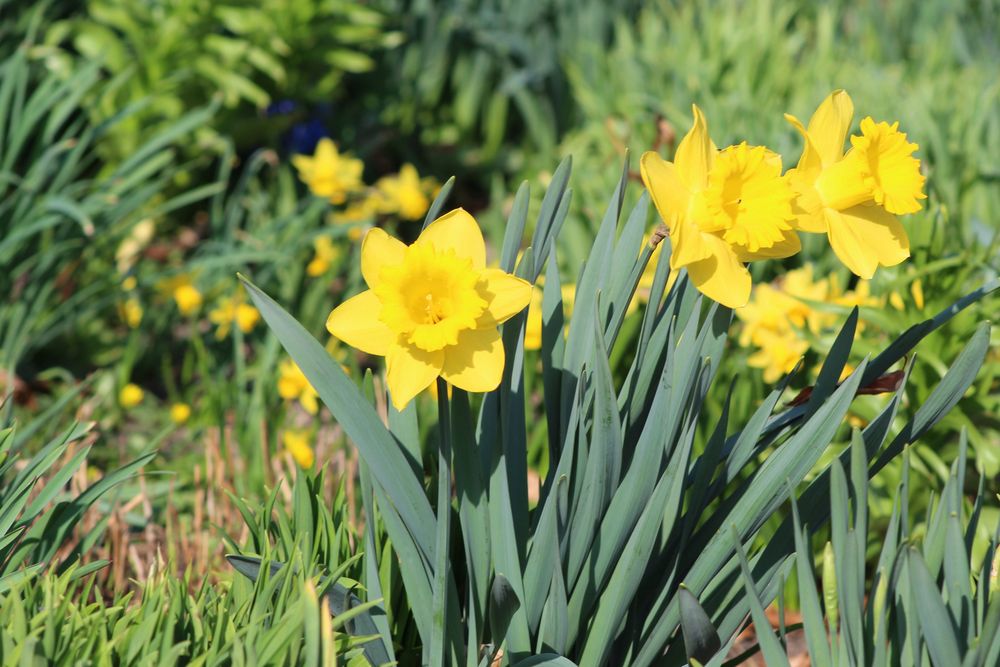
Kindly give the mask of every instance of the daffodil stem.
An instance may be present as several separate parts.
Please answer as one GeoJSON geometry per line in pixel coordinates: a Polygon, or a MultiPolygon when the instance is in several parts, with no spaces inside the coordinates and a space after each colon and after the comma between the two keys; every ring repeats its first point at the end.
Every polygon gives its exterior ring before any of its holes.
{"type": "Polygon", "coordinates": [[[439,420],[437,527],[433,593],[433,622],[431,639],[430,662],[431,667],[440,667],[446,664],[446,642],[447,594],[451,505],[451,426],[450,407],[447,382],[438,377],[437,385],[439,420]]]}

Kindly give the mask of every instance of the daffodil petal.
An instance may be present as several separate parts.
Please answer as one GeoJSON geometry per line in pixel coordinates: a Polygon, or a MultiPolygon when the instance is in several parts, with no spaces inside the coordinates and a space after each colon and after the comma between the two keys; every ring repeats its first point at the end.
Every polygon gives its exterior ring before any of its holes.
{"type": "Polygon", "coordinates": [[[674,161],[682,178],[690,189],[699,189],[706,186],[710,169],[717,151],[709,136],[706,120],[700,109],[696,105],[692,105],[694,120],[692,127],[679,144],[677,148],[674,161]]]}
{"type": "Polygon", "coordinates": [[[737,248],[736,252],[738,259],[742,262],[754,261],[764,259],[776,259],[789,257],[798,253],[801,249],[801,243],[798,235],[791,231],[786,231],[783,239],[770,247],[761,247],[758,251],[752,252],[737,248]]]}
{"type": "Polygon", "coordinates": [[[351,346],[373,355],[385,356],[397,337],[389,327],[380,320],[381,302],[372,290],[367,290],[344,302],[330,313],[326,325],[328,331],[334,336],[351,346]]]}
{"type": "Polygon", "coordinates": [[[301,171],[308,171],[312,169],[314,165],[314,159],[304,155],[292,155],[291,162],[295,168],[301,171]]]}
{"type": "Polygon", "coordinates": [[[445,355],[444,350],[426,351],[409,344],[393,344],[388,351],[387,360],[386,382],[395,408],[401,412],[413,398],[428,387],[441,373],[445,355]]]}
{"type": "Polygon", "coordinates": [[[671,234],[675,233],[679,217],[686,215],[690,203],[691,193],[674,164],[665,160],[658,154],[652,151],[648,151],[641,156],[640,165],[641,177],[661,218],[668,227],[671,234]]]}
{"type": "Polygon", "coordinates": [[[810,120],[807,132],[824,166],[828,166],[839,160],[844,155],[844,146],[853,118],[853,103],[849,95],[843,90],[835,90],[820,105],[810,120]]]}
{"type": "Polygon", "coordinates": [[[798,163],[796,169],[802,177],[813,181],[822,168],[822,161],[818,151],[812,141],[809,134],[799,119],[791,114],[785,114],[784,119],[797,129],[802,136],[804,143],[803,150],[798,163]]]}
{"type": "Polygon", "coordinates": [[[752,282],[749,272],[725,242],[718,238],[710,257],[693,263],[686,267],[693,283],[697,289],[710,298],[729,308],[738,308],[746,305],[749,300],[752,282]]]}
{"type": "MultiPolygon", "coordinates": [[[[854,237],[861,239],[870,256],[875,258],[876,266],[895,266],[910,256],[908,235],[896,216],[875,205],[865,205],[851,208],[840,212],[841,218],[854,237]]],[[[872,275],[857,274],[867,279],[872,275]]],[[[833,241],[831,236],[831,246],[833,241]]]]}
{"type": "Polygon", "coordinates": [[[710,257],[712,253],[711,239],[722,241],[711,235],[703,233],[695,223],[685,217],[681,217],[671,235],[671,243],[672,247],[670,259],[670,267],[675,270],[710,257]]]}
{"type": "Polygon", "coordinates": [[[527,281],[498,269],[486,269],[481,272],[478,287],[480,297],[484,299],[488,305],[486,310],[477,323],[479,328],[494,327],[521,311],[530,304],[532,293],[532,286],[527,281]]]}
{"type": "Polygon", "coordinates": [[[315,152],[315,160],[322,162],[329,162],[337,159],[339,155],[335,143],[328,138],[323,138],[317,144],[315,152]]]}
{"type": "Polygon", "coordinates": [[[865,279],[869,279],[873,276],[878,265],[878,256],[875,250],[861,233],[861,229],[847,221],[841,212],[826,208],[825,213],[828,225],[828,237],[832,248],[837,256],[845,266],[855,274],[865,279]]]}
{"type": "Polygon", "coordinates": [[[367,232],[362,243],[361,256],[361,268],[363,277],[370,288],[375,288],[379,283],[382,268],[386,266],[396,266],[403,262],[406,247],[404,243],[393,237],[380,228],[374,227],[367,232]]]}
{"type": "Polygon", "coordinates": [[[428,243],[440,252],[451,250],[458,256],[470,260],[474,269],[484,269],[486,262],[485,243],[480,229],[474,218],[463,209],[458,208],[440,217],[427,226],[420,235],[415,243],[428,243]]]}
{"type": "Polygon", "coordinates": [[[500,334],[493,328],[487,329],[467,330],[459,334],[458,344],[446,349],[444,364],[441,374],[444,379],[455,386],[470,392],[485,392],[495,390],[502,378],[505,360],[504,352],[500,334]]]}

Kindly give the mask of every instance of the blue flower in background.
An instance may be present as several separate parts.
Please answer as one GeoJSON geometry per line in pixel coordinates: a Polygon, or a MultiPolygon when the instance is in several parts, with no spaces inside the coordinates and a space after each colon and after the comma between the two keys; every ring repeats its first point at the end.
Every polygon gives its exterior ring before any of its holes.
{"type": "Polygon", "coordinates": [[[284,99],[273,102],[265,110],[265,115],[269,118],[292,123],[282,138],[282,148],[289,153],[300,154],[311,154],[315,152],[316,146],[321,139],[330,136],[323,118],[329,115],[330,105],[324,104],[313,110],[311,116],[305,120],[299,120],[306,116],[305,110],[295,100],[284,99]]]}
{"type": "Polygon", "coordinates": [[[286,147],[290,152],[298,154],[314,154],[317,143],[323,138],[328,137],[329,133],[325,125],[320,119],[314,117],[306,121],[295,124],[290,129],[285,139],[286,147]]]}
{"type": "Polygon", "coordinates": [[[265,110],[265,115],[269,117],[280,115],[287,115],[295,112],[298,106],[293,100],[285,99],[271,103],[265,110]]]}

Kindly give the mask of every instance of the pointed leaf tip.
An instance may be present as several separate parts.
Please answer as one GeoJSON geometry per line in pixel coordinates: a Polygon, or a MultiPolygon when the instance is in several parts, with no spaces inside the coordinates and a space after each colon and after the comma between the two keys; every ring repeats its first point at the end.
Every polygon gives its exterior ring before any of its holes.
{"type": "Polygon", "coordinates": [[[698,600],[683,584],[678,591],[682,633],[687,656],[691,663],[706,663],[722,648],[721,640],[711,621],[698,600]]]}

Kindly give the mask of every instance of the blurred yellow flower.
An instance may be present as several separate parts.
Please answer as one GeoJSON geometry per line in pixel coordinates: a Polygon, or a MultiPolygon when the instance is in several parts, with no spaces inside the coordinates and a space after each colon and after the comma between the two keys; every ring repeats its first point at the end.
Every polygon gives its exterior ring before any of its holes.
{"type": "Polygon", "coordinates": [[[191,414],[191,409],[189,405],[185,403],[174,403],[170,409],[170,416],[172,421],[177,424],[183,424],[187,422],[191,414]]]}
{"type": "Polygon", "coordinates": [[[128,409],[136,406],[142,402],[144,398],[144,392],[142,388],[133,383],[129,383],[122,387],[119,393],[119,402],[122,407],[128,409]]]}
{"type": "Polygon", "coordinates": [[[922,283],[920,279],[914,279],[910,287],[914,302],[914,303],[919,310],[923,310],[925,304],[923,291],[922,287],[922,283]]]}
{"type": "Polygon", "coordinates": [[[134,297],[131,297],[119,305],[119,313],[122,319],[130,329],[135,329],[140,325],[143,315],[143,309],[138,299],[134,297]]]}
{"type": "Polygon", "coordinates": [[[334,224],[349,224],[367,222],[372,221],[379,211],[381,206],[379,195],[365,195],[359,199],[355,199],[350,203],[341,211],[336,211],[331,214],[330,219],[334,224]]]}
{"type": "Polygon", "coordinates": [[[182,315],[189,316],[197,312],[200,308],[203,302],[203,298],[201,292],[191,284],[183,284],[174,289],[173,293],[173,297],[182,315]]]}
{"type": "Polygon", "coordinates": [[[307,469],[313,466],[315,459],[315,455],[310,441],[309,432],[305,430],[285,430],[282,435],[282,439],[284,447],[291,455],[300,467],[307,469]]]}
{"type": "Polygon", "coordinates": [[[260,313],[256,308],[244,302],[241,293],[235,296],[225,297],[219,300],[216,307],[208,315],[210,321],[218,326],[214,335],[218,341],[228,337],[234,322],[243,333],[250,333],[260,320],[260,313]]]}
{"type": "Polygon", "coordinates": [[[905,134],[898,131],[898,124],[877,123],[869,116],[860,123],[861,135],[851,136],[852,147],[845,155],[844,144],[853,119],[854,108],[850,97],[844,90],[836,90],[828,96],[813,115],[807,129],[796,117],[786,114],[785,118],[803,135],[805,145],[798,165],[787,173],[796,195],[796,228],[807,232],[826,233],[836,255],[854,274],[870,280],[878,266],[894,266],[909,257],[909,241],[906,233],[896,216],[921,210],[925,178],[920,172],[920,162],[911,155],[918,149],[917,144],[907,142],[905,134]]]}
{"type": "Polygon", "coordinates": [[[142,251],[153,238],[155,231],[155,222],[151,219],[147,218],[136,223],[131,232],[120,244],[115,253],[117,270],[123,274],[129,271],[139,257],[142,251]]]}
{"type": "Polygon", "coordinates": [[[322,275],[328,271],[333,263],[338,259],[341,253],[339,247],[335,246],[332,240],[326,236],[319,236],[314,241],[314,257],[307,266],[307,274],[312,277],[317,277],[322,275]]]}
{"type": "Polygon", "coordinates": [[[401,410],[439,376],[448,382],[471,393],[495,390],[501,379],[506,358],[497,326],[525,308],[531,299],[531,284],[499,269],[486,268],[485,242],[476,221],[465,210],[457,209],[433,221],[410,247],[378,228],[370,229],[362,244],[361,271],[369,289],[339,305],[329,316],[326,327],[335,337],[369,354],[387,357],[386,381],[395,407],[401,410]]]}
{"type": "Polygon", "coordinates": [[[279,365],[278,393],[285,400],[297,400],[308,413],[315,415],[318,410],[317,393],[297,364],[291,359],[284,359],[279,365]]]}
{"type": "Polygon", "coordinates": [[[655,152],[646,152],[641,159],[641,176],[659,213],[669,230],[672,246],[671,269],[686,268],[693,284],[705,295],[731,308],[743,307],[750,298],[751,276],[744,263],[759,259],[789,257],[800,250],[799,240],[791,226],[793,193],[786,179],[781,176],[781,156],[761,146],[749,146],[745,142],[720,151],[710,139],[706,121],[699,108],[693,106],[694,124],[677,148],[674,162],[667,162],[655,152]]]}
{"type": "Polygon", "coordinates": [[[777,381],[785,374],[791,371],[799,361],[808,351],[809,347],[808,342],[800,338],[791,330],[765,330],[757,334],[757,351],[748,357],[747,363],[750,367],[762,369],[764,382],[773,383],[777,381]]]}
{"type": "Polygon", "coordinates": [[[315,154],[311,157],[300,155],[292,156],[292,163],[298,171],[300,179],[306,184],[315,195],[326,198],[333,204],[343,204],[347,199],[348,195],[361,189],[363,185],[361,178],[363,169],[361,160],[339,153],[336,145],[331,139],[323,138],[317,145],[315,154]]]}
{"type": "MultiPolygon", "coordinates": [[[[742,346],[752,345],[757,349],[748,359],[749,366],[763,369],[765,382],[775,382],[783,375],[791,371],[810,348],[810,339],[836,327],[841,319],[836,311],[816,307],[822,304],[832,304],[845,307],[862,307],[881,306],[882,300],[871,295],[869,281],[859,280],[853,290],[842,292],[835,277],[815,279],[811,264],[787,273],[773,284],[756,285],[750,304],[735,313],[743,324],[739,340],[742,346]]],[[[863,321],[858,321],[858,332],[864,327],[863,321]]]]}
{"type": "Polygon", "coordinates": [[[421,179],[415,167],[410,164],[404,164],[397,175],[391,176],[384,176],[377,181],[375,186],[380,195],[380,211],[384,213],[398,214],[402,218],[406,220],[419,220],[424,216],[430,205],[430,197],[438,186],[432,177],[421,179]]]}
{"type": "Polygon", "coordinates": [[[758,350],[747,359],[750,366],[764,370],[764,380],[769,383],[777,381],[781,376],[791,371],[810,347],[803,334],[807,331],[817,335],[823,327],[836,320],[836,315],[815,309],[811,302],[825,302],[831,297],[831,286],[827,279],[814,280],[811,264],[801,268],[789,271],[778,284],[760,284],[755,287],[753,297],[749,304],[735,313],[743,324],[739,341],[742,346],[754,345],[758,350]]]}
{"type": "MultiPolygon", "coordinates": [[[[540,285],[533,288],[525,327],[524,350],[540,350],[542,343],[543,319],[543,289],[540,285]]],[[[568,284],[561,287],[564,316],[567,322],[572,312],[574,305],[576,285],[568,284]]]]}
{"type": "MultiPolygon", "coordinates": [[[[913,299],[913,303],[918,310],[923,310],[925,303],[921,279],[917,278],[910,283],[910,293],[913,299]]],[[[906,307],[903,297],[898,291],[893,291],[889,296],[889,302],[896,310],[905,311],[906,307]]]]}
{"type": "Polygon", "coordinates": [[[134,290],[137,286],[137,279],[133,276],[128,276],[122,283],[122,289],[126,291],[130,291],[134,290]]]}

